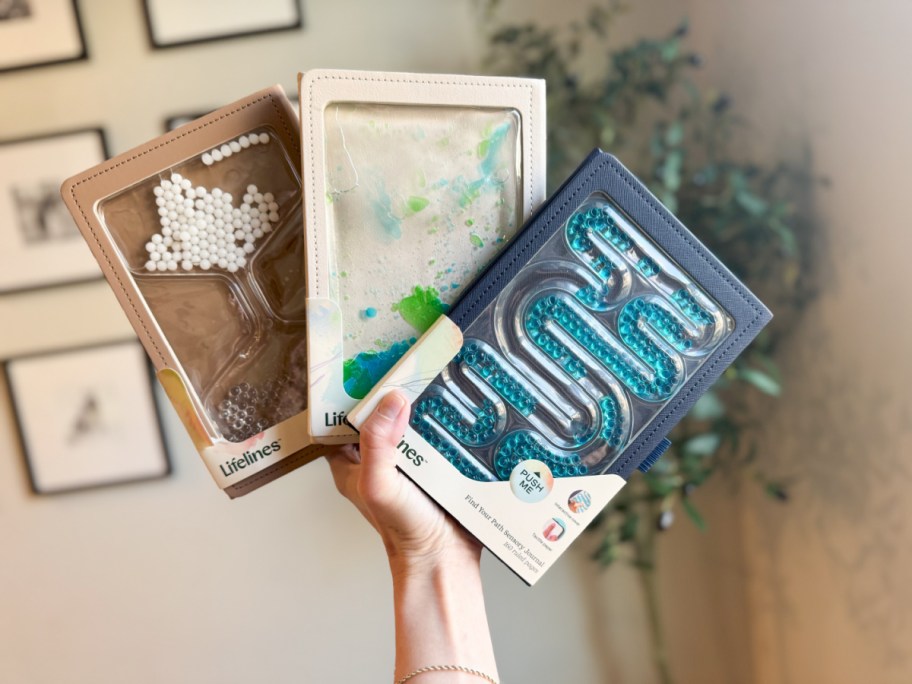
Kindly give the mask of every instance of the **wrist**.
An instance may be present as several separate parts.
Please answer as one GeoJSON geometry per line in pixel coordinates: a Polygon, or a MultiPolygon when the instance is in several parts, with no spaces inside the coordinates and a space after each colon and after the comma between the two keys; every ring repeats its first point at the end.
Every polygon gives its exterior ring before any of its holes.
{"type": "Polygon", "coordinates": [[[423,578],[439,578],[452,575],[471,576],[480,576],[480,564],[481,546],[474,543],[466,543],[420,552],[409,550],[388,549],[388,558],[390,569],[394,583],[423,578]]]}

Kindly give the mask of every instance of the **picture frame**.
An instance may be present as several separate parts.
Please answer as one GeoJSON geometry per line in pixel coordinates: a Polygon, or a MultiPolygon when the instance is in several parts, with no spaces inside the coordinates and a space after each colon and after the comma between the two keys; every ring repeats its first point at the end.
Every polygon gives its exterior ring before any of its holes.
{"type": "Polygon", "coordinates": [[[171,465],[164,438],[159,407],[154,391],[151,368],[142,346],[135,339],[21,356],[4,361],[3,368],[20,444],[32,489],[37,494],[51,494],[164,477],[170,473],[171,465]]]}
{"type": "Polygon", "coordinates": [[[0,73],[43,66],[86,60],[88,56],[81,20],[76,0],[0,0],[0,73]]]}
{"type": "Polygon", "coordinates": [[[70,175],[104,161],[109,154],[103,129],[90,128],[10,140],[0,141],[0,240],[4,247],[0,252],[0,294],[48,287],[62,284],[100,279],[103,275],[60,196],[60,184],[70,175]]]}
{"type": "Polygon", "coordinates": [[[303,27],[303,16],[300,0],[260,0],[255,3],[244,2],[240,0],[199,0],[193,3],[186,3],[179,0],[143,0],[143,4],[149,39],[153,48],[163,49],[269,33],[299,29],[303,27]]]}

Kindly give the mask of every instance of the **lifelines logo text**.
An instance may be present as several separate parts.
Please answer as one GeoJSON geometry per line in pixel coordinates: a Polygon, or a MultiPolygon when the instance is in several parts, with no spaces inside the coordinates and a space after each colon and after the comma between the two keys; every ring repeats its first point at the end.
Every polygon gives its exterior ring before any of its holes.
{"type": "Polygon", "coordinates": [[[227,461],[219,466],[222,473],[227,477],[239,472],[248,466],[254,464],[260,460],[279,452],[281,447],[278,439],[269,444],[265,445],[258,449],[245,451],[241,456],[233,458],[227,461]]]}

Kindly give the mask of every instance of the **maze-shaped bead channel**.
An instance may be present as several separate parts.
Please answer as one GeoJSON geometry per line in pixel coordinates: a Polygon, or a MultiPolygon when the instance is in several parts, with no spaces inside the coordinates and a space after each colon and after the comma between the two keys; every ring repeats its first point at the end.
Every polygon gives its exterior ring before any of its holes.
{"type": "Polygon", "coordinates": [[[646,239],[607,205],[589,205],[573,214],[559,237],[562,245],[535,256],[489,307],[514,321],[502,329],[483,315],[467,329],[465,344],[446,371],[416,403],[412,419],[414,428],[465,476],[478,480],[508,479],[514,467],[523,460],[536,459],[547,464],[556,478],[601,473],[635,435],[633,421],[641,425],[664,406],[698,364],[701,347],[714,346],[723,337],[714,330],[724,318],[712,302],[646,239]],[[462,391],[470,385],[484,396],[475,401],[462,391]],[[557,424],[568,434],[557,441],[551,428],[557,424]]]}

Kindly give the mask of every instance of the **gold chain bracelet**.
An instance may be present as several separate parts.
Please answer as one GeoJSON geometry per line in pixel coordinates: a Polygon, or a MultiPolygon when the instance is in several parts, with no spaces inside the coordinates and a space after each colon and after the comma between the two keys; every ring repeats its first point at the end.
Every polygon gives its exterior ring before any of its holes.
{"type": "Polygon", "coordinates": [[[470,668],[458,665],[434,665],[424,667],[417,669],[398,680],[394,684],[403,684],[414,677],[427,672],[444,671],[458,671],[473,675],[485,680],[491,684],[498,684],[496,680],[484,673],[470,668]]]}

